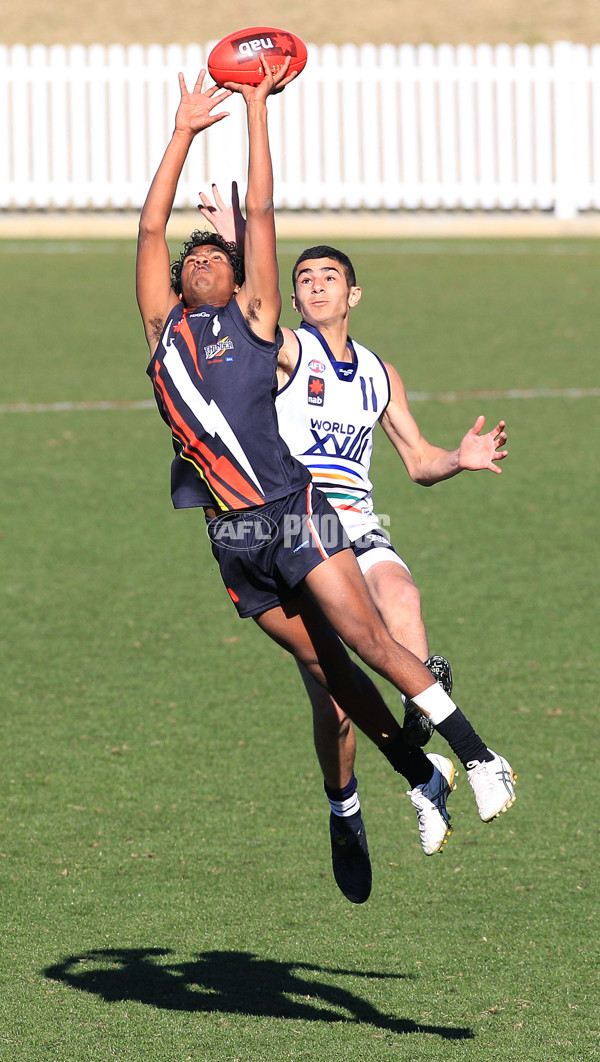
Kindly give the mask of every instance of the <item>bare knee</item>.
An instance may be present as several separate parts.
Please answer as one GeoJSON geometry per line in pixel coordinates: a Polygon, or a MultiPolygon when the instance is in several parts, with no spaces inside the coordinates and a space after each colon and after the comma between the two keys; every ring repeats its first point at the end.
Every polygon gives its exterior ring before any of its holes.
{"type": "Polygon", "coordinates": [[[401,585],[399,589],[399,605],[408,613],[420,616],[421,612],[421,596],[418,587],[411,581],[406,580],[401,585]]]}
{"type": "Polygon", "coordinates": [[[421,607],[421,596],[417,587],[413,584],[406,584],[402,589],[401,596],[394,601],[393,609],[388,609],[382,614],[388,630],[394,639],[402,644],[407,643],[409,636],[409,631],[414,637],[414,632],[422,629],[423,623],[421,607]]]}
{"type": "Polygon", "coordinates": [[[295,654],[295,658],[311,701],[313,706],[318,703],[324,705],[330,696],[327,690],[327,681],[324,673],[316,654],[304,653],[306,654],[295,654]]]}
{"type": "Polygon", "coordinates": [[[313,668],[299,665],[299,669],[312,706],[313,726],[315,735],[319,735],[322,741],[336,745],[340,742],[345,742],[351,730],[352,725],[350,719],[334,699],[324,684],[325,680],[323,672],[316,662],[313,668]]]}
{"type": "Polygon", "coordinates": [[[316,733],[320,734],[322,740],[334,743],[346,740],[352,725],[350,719],[337,705],[333,698],[322,689],[322,696],[311,700],[313,715],[313,726],[316,733]]]}
{"type": "Polygon", "coordinates": [[[371,598],[389,630],[396,639],[396,630],[400,631],[422,621],[421,604],[421,595],[409,572],[398,565],[382,563],[370,568],[365,577],[371,598]]]}

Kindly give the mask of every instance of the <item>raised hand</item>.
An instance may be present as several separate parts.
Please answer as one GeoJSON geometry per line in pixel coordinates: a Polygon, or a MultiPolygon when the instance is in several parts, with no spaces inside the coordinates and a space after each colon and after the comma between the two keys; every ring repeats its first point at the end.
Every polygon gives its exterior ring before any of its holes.
{"type": "Polygon", "coordinates": [[[243,246],[246,223],[240,208],[237,182],[233,181],[231,197],[232,205],[228,206],[222,198],[216,184],[212,183],[212,190],[214,198],[214,204],[206,193],[200,192],[200,203],[198,208],[205,219],[211,223],[217,232],[225,239],[231,242],[236,242],[239,248],[243,246]]]}
{"type": "Polygon", "coordinates": [[[508,450],[499,450],[507,443],[507,435],[505,431],[505,422],[501,421],[490,431],[484,435],[480,435],[485,423],[485,417],[480,415],[473,426],[466,434],[459,447],[458,455],[460,468],[466,470],[479,470],[488,469],[496,473],[501,473],[502,469],[493,463],[504,459],[508,455],[508,450]]]}
{"type": "Polygon", "coordinates": [[[202,69],[191,93],[187,89],[183,73],[178,73],[181,97],[175,120],[175,130],[193,135],[223,119],[228,116],[230,112],[222,112],[216,115],[210,112],[232,94],[228,88],[222,91],[215,85],[203,92],[203,86],[206,70],[202,69]]]}
{"type": "Polygon", "coordinates": [[[247,104],[256,101],[265,101],[268,95],[282,91],[297,75],[298,70],[288,75],[287,72],[289,68],[291,57],[286,58],[281,68],[274,74],[264,55],[262,53],[260,57],[263,68],[264,76],[259,85],[253,86],[226,81],[225,86],[228,90],[242,94],[247,104]]]}

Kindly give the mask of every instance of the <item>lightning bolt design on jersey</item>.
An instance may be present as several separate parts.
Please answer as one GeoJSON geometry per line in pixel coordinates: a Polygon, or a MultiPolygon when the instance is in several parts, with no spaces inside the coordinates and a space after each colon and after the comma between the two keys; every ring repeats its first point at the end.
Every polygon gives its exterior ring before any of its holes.
{"type": "Polygon", "coordinates": [[[163,365],[183,401],[210,436],[219,438],[251,479],[262,494],[262,488],[260,482],[248,458],[227,421],[213,399],[208,403],[193,384],[183,364],[179,351],[170,337],[171,331],[171,321],[161,340],[165,351],[163,365]]]}
{"type": "Polygon", "coordinates": [[[172,308],[147,371],[153,383],[159,412],[171,431],[175,455],[171,467],[171,495],[175,508],[204,507],[228,512],[257,507],[295,493],[311,481],[307,468],[293,458],[279,433],[274,398],[276,383],[277,343],[253,334],[235,299],[222,306],[203,305],[190,313],[181,303],[172,308]]]}

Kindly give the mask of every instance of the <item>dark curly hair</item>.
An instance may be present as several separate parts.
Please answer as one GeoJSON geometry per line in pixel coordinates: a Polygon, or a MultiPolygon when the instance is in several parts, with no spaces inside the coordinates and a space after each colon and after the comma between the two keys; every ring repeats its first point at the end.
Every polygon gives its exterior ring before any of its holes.
{"type": "Polygon", "coordinates": [[[171,264],[171,280],[173,289],[177,295],[181,295],[181,272],[184,261],[196,247],[208,245],[216,247],[225,252],[231,264],[234,275],[235,283],[241,286],[244,281],[244,269],[243,256],[239,254],[235,242],[226,241],[222,236],[211,231],[205,231],[195,230],[183,245],[179,258],[171,264]]]}

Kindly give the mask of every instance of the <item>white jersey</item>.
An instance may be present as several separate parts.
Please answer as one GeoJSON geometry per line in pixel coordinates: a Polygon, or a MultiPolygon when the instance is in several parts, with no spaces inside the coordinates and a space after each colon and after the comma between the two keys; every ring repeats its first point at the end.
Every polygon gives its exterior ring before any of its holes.
{"type": "Polygon", "coordinates": [[[353,541],[364,533],[366,527],[376,527],[378,522],[373,512],[372,485],[369,477],[373,443],[373,429],[390,401],[390,384],[386,369],[378,357],[362,345],[348,341],[354,355],[352,362],[337,362],[319,331],[304,323],[295,333],[301,346],[298,361],[290,381],[277,393],[276,404],[280,433],[293,455],[310,470],[314,484],[325,494],[337,513],[349,537],[353,541]]]}

